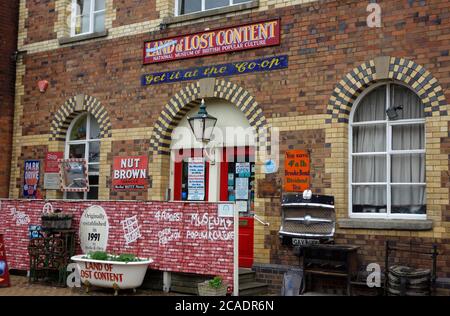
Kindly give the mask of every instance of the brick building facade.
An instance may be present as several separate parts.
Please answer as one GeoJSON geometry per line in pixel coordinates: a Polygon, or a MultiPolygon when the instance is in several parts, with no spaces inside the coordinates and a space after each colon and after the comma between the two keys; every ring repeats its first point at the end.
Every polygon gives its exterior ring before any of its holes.
{"type": "MultiPolygon", "coordinates": [[[[98,180],[98,200],[164,200],[171,184],[170,153],[171,133],[188,111],[204,97],[225,100],[242,111],[250,124],[259,134],[276,127],[280,131],[279,170],[275,175],[264,175],[262,162],[256,162],[255,182],[266,179],[283,181],[285,151],[293,149],[309,150],[311,162],[311,188],[314,193],[334,195],[337,215],[336,242],[360,245],[359,253],[363,263],[376,262],[383,263],[385,240],[416,241],[426,245],[439,244],[438,276],[450,278],[450,224],[449,187],[450,122],[448,113],[450,96],[450,2],[441,0],[417,1],[377,1],[382,9],[382,27],[369,28],[366,21],[368,1],[255,0],[229,7],[186,15],[174,16],[176,1],[169,0],[124,1],[106,0],[103,30],[71,38],[70,19],[70,0],[32,1],[20,0],[19,50],[27,52],[17,60],[17,73],[13,152],[9,198],[21,198],[25,159],[44,160],[46,152],[65,151],[66,135],[74,118],[82,112],[88,112],[98,120],[100,132],[100,150],[98,180]],[[426,216],[420,219],[398,218],[355,218],[349,215],[349,128],[353,107],[367,91],[382,82],[404,85],[416,94],[423,106],[425,125],[426,193],[426,216]],[[213,29],[267,20],[280,18],[281,45],[216,55],[143,65],[142,52],[144,42],[213,29]],[[166,84],[142,86],[139,78],[144,74],[250,60],[275,55],[289,55],[288,68],[269,72],[253,73],[166,84]],[[111,189],[111,175],[114,156],[145,155],[149,157],[149,189],[137,192],[118,192],[111,189]],[[43,94],[36,88],[37,80],[49,81],[48,90],[43,94]]],[[[297,259],[290,247],[281,245],[278,233],[281,221],[280,197],[262,197],[255,193],[254,212],[271,226],[254,225],[254,268],[277,287],[280,281],[276,274],[287,266],[297,265],[297,259]]],[[[40,188],[42,196],[48,199],[63,198],[59,190],[44,190],[41,176],[40,188]]],[[[262,151],[266,148],[260,143],[256,151],[262,151]]]]}
{"type": "Polygon", "coordinates": [[[0,197],[8,197],[8,190],[10,178],[10,173],[11,167],[9,163],[11,159],[12,138],[15,88],[14,90],[15,78],[15,54],[17,46],[18,12],[18,4],[14,2],[4,2],[0,4],[0,14],[1,18],[0,23],[0,100],[1,111],[0,116],[0,139],[2,150],[0,154],[0,160],[4,162],[0,168],[0,197]]]}

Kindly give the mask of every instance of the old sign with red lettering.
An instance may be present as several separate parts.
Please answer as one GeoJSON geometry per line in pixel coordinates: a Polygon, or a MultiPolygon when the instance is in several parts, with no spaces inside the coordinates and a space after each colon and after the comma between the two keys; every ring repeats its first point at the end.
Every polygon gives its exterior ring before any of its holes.
{"type": "Polygon", "coordinates": [[[124,157],[114,157],[113,169],[112,182],[112,186],[114,190],[143,190],[147,189],[148,183],[147,179],[148,157],[146,156],[128,156],[124,157]]]}
{"type": "Polygon", "coordinates": [[[144,64],[148,64],[161,62],[223,53],[276,45],[280,45],[280,21],[278,19],[267,21],[213,30],[198,33],[145,42],[144,47],[144,64]]]}
{"type": "Polygon", "coordinates": [[[9,287],[10,285],[9,274],[7,262],[6,257],[6,252],[5,248],[3,235],[0,234],[0,287],[9,287]]]}
{"type": "Polygon", "coordinates": [[[301,192],[305,190],[309,189],[310,173],[310,164],[309,155],[307,151],[303,150],[290,150],[285,152],[285,171],[284,192],[301,192]]]}
{"type": "Polygon", "coordinates": [[[59,173],[59,164],[58,159],[63,159],[64,153],[62,152],[47,152],[45,160],[45,173],[59,173]]]}

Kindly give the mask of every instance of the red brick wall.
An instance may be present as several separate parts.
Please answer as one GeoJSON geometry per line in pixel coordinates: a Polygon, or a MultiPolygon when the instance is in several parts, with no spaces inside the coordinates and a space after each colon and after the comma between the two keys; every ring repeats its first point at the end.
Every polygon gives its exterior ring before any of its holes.
{"type": "Polygon", "coordinates": [[[113,27],[116,27],[135,23],[144,22],[152,20],[159,18],[159,13],[156,9],[156,0],[114,0],[113,6],[116,11],[116,18],[113,23],[113,27]]]}
{"type": "MultiPolygon", "coordinates": [[[[84,210],[91,205],[98,205],[104,208],[108,217],[110,230],[107,251],[115,254],[124,253],[133,253],[139,256],[152,258],[154,262],[149,267],[157,270],[222,276],[232,284],[233,276],[233,218],[217,218],[217,204],[146,202],[110,202],[50,201],[54,208],[58,208],[74,215],[73,227],[78,228],[80,218],[84,210]],[[136,214],[141,228],[142,237],[139,241],[126,245],[121,221],[136,214]],[[181,234],[179,239],[161,243],[161,231],[168,228],[181,234]],[[164,211],[171,214],[180,213],[180,221],[158,220],[157,214],[164,211]],[[212,233],[213,239],[196,239],[188,238],[188,231],[196,231],[206,233],[212,233]],[[198,225],[196,221],[192,221],[192,215],[198,215],[202,224],[198,225]],[[219,233],[226,237],[222,239],[216,238],[219,233]],[[207,218],[211,218],[208,225],[207,218]]],[[[29,259],[27,250],[28,242],[28,224],[19,225],[11,214],[11,209],[15,208],[19,212],[24,212],[30,219],[29,224],[40,225],[43,206],[49,201],[38,200],[2,200],[0,208],[0,233],[4,233],[9,269],[29,270],[29,259]]],[[[77,253],[81,253],[77,236],[77,253]]]]}
{"type": "Polygon", "coordinates": [[[1,1],[0,4],[0,148],[3,148],[0,151],[0,197],[7,197],[9,190],[10,169],[13,119],[14,107],[15,62],[13,55],[16,50],[17,44],[18,8],[18,1],[1,1]]]}
{"type": "Polygon", "coordinates": [[[28,12],[28,16],[25,21],[25,26],[27,29],[27,36],[24,44],[29,44],[47,40],[56,39],[56,34],[54,31],[55,24],[57,20],[57,14],[55,10],[55,0],[27,0],[26,5],[28,12]]]}

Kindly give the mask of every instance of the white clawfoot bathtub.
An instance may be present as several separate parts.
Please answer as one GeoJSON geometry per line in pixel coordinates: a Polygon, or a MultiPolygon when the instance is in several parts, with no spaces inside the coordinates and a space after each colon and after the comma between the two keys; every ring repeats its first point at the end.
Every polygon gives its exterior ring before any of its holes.
{"type": "Polygon", "coordinates": [[[119,289],[135,289],[142,285],[147,269],[148,265],[154,261],[151,259],[142,259],[142,261],[132,262],[103,261],[85,258],[85,255],[73,256],[71,259],[78,264],[81,281],[86,286],[88,291],[90,286],[94,286],[110,288],[114,288],[116,296],[119,289]]]}

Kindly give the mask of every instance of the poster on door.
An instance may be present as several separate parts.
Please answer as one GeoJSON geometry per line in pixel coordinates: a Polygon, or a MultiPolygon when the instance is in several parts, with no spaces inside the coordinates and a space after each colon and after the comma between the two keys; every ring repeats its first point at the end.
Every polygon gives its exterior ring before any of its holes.
{"type": "Polygon", "coordinates": [[[236,200],[248,200],[249,196],[249,178],[236,178],[236,192],[235,196],[236,200]]]}
{"type": "Polygon", "coordinates": [[[284,192],[301,192],[309,189],[310,173],[310,166],[309,153],[304,150],[290,150],[285,152],[285,163],[284,192]]]}
{"type": "Polygon", "coordinates": [[[188,163],[188,200],[193,201],[203,201],[205,198],[205,163],[203,159],[190,159],[188,163]]]}
{"type": "Polygon", "coordinates": [[[23,194],[24,198],[29,198],[36,199],[37,190],[40,174],[40,160],[26,160],[24,167],[24,177],[23,194]]]}
{"type": "Polygon", "coordinates": [[[249,162],[245,162],[243,163],[236,163],[236,173],[239,177],[244,178],[249,178],[251,175],[250,163],[249,162]]]}

